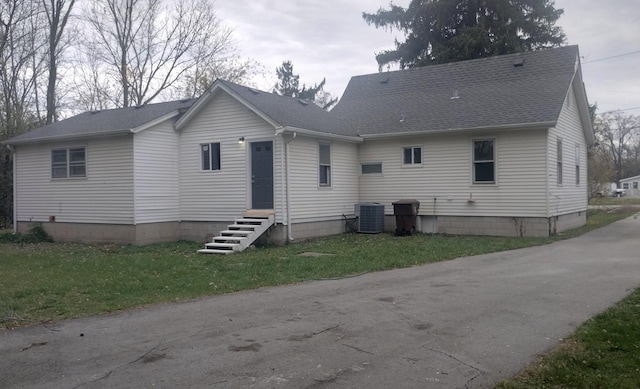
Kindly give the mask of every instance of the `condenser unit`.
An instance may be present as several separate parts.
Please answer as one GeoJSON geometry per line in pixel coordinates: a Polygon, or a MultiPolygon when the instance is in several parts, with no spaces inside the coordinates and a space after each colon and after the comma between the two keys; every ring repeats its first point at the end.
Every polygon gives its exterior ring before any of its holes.
{"type": "Polygon", "coordinates": [[[355,214],[357,218],[358,232],[363,233],[380,233],[384,231],[384,205],[376,203],[360,203],[355,205],[355,214]]]}

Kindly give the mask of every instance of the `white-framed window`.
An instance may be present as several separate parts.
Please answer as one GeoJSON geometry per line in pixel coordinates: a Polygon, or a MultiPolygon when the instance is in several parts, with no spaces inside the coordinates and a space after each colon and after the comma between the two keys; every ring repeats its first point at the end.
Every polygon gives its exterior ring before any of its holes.
{"type": "Polygon", "coordinates": [[[52,149],[51,158],[51,178],[81,178],[86,177],[86,147],[70,147],[68,148],[60,148],[52,149]]]}
{"type": "Polygon", "coordinates": [[[422,146],[410,146],[408,147],[403,147],[403,165],[422,165],[422,146]]]}
{"type": "Polygon", "coordinates": [[[371,163],[362,163],[361,166],[361,175],[378,174],[378,175],[382,174],[382,162],[373,162],[371,163]]]}
{"type": "Polygon", "coordinates": [[[331,148],[330,144],[324,143],[319,143],[319,186],[324,187],[331,187],[331,148]]]}
{"type": "Polygon", "coordinates": [[[496,171],[495,148],[495,139],[491,138],[486,139],[477,139],[473,140],[473,172],[472,172],[474,184],[496,184],[496,171]]]}
{"type": "Polygon", "coordinates": [[[623,183],[623,189],[628,190],[629,188],[629,183],[623,183]]]}
{"type": "Polygon", "coordinates": [[[575,182],[577,186],[580,185],[580,146],[576,144],[575,151],[575,182]]]}
{"type": "Polygon", "coordinates": [[[200,145],[201,151],[201,169],[204,171],[210,171],[221,170],[220,146],[220,142],[215,143],[208,143],[200,145]]]}
{"type": "Polygon", "coordinates": [[[557,183],[558,185],[562,185],[563,181],[563,145],[562,138],[557,138],[556,150],[557,160],[557,183]]]}

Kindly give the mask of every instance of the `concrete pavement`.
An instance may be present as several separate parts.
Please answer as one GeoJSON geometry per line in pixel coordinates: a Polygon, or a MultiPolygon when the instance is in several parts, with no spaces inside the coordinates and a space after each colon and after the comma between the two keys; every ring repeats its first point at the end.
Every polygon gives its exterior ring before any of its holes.
{"type": "Polygon", "coordinates": [[[54,324],[0,332],[0,388],[359,388],[486,388],[512,375],[572,333],[579,324],[619,300],[640,284],[640,214],[579,237],[540,247],[464,258],[405,269],[367,274],[358,277],[255,290],[180,303],[159,305],[106,316],[66,321],[54,324]]]}

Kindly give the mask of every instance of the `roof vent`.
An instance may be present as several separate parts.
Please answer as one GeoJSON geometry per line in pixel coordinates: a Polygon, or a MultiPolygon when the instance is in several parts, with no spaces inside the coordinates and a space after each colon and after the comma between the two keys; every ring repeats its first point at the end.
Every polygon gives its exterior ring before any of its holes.
{"type": "Polygon", "coordinates": [[[308,106],[309,104],[309,102],[301,99],[299,99],[298,102],[304,106],[308,106]]]}
{"type": "Polygon", "coordinates": [[[513,67],[523,67],[524,63],[524,58],[515,58],[512,63],[513,67]]]}
{"type": "Polygon", "coordinates": [[[96,114],[102,112],[99,110],[93,110],[95,111],[90,111],[91,114],[96,114]]]}
{"type": "Polygon", "coordinates": [[[380,84],[388,84],[389,80],[389,79],[388,75],[387,77],[381,80],[380,79],[380,84]]]}
{"type": "Polygon", "coordinates": [[[259,95],[260,93],[259,91],[252,88],[248,88],[249,91],[255,95],[259,95]]]}
{"type": "Polygon", "coordinates": [[[191,101],[191,99],[189,98],[184,99],[180,100],[180,103],[186,103],[191,101]]]}
{"type": "Polygon", "coordinates": [[[453,93],[452,97],[449,98],[452,100],[458,99],[460,98],[459,93],[459,91],[458,90],[454,90],[453,93]]]}
{"type": "Polygon", "coordinates": [[[138,105],[133,108],[135,109],[139,109],[143,107],[143,105],[138,105]]]}

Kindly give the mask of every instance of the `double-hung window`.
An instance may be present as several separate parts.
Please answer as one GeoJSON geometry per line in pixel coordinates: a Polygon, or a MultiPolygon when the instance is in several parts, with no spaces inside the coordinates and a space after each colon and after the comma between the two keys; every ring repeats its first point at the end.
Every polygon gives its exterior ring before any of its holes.
{"type": "Polygon", "coordinates": [[[202,170],[206,171],[221,170],[220,151],[220,143],[209,143],[205,144],[201,144],[202,170]]]}
{"type": "Polygon", "coordinates": [[[575,152],[575,177],[576,185],[580,185],[580,149],[579,145],[576,145],[575,152]]]}
{"type": "Polygon", "coordinates": [[[418,165],[422,164],[422,147],[416,146],[411,147],[403,147],[403,165],[418,165]]]}
{"type": "Polygon", "coordinates": [[[61,148],[52,150],[51,165],[51,174],[52,178],[77,178],[86,177],[86,147],[75,147],[73,148],[61,148]]]}
{"type": "Polygon", "coordinates": [[[477,140],[473,140],[473,184],[492,184],[496,183],[496,172],[495,149],[495,139],[481,139],[477,140]]]}
{"type": "Polygon", "coordinates": [[[331,187],[331,151],[330,144],[326,144],[320,143],[319,146],[319,186],[324,187],[331,187]]]}
{"type": "Polygon", "coordinates": [[[562,138],[558,138],[557,141],[556,148],[557,148],[556,152],[557,158],[557,183],[558,185],[562,185],[563,181],[563,145],[562,138]]]}

